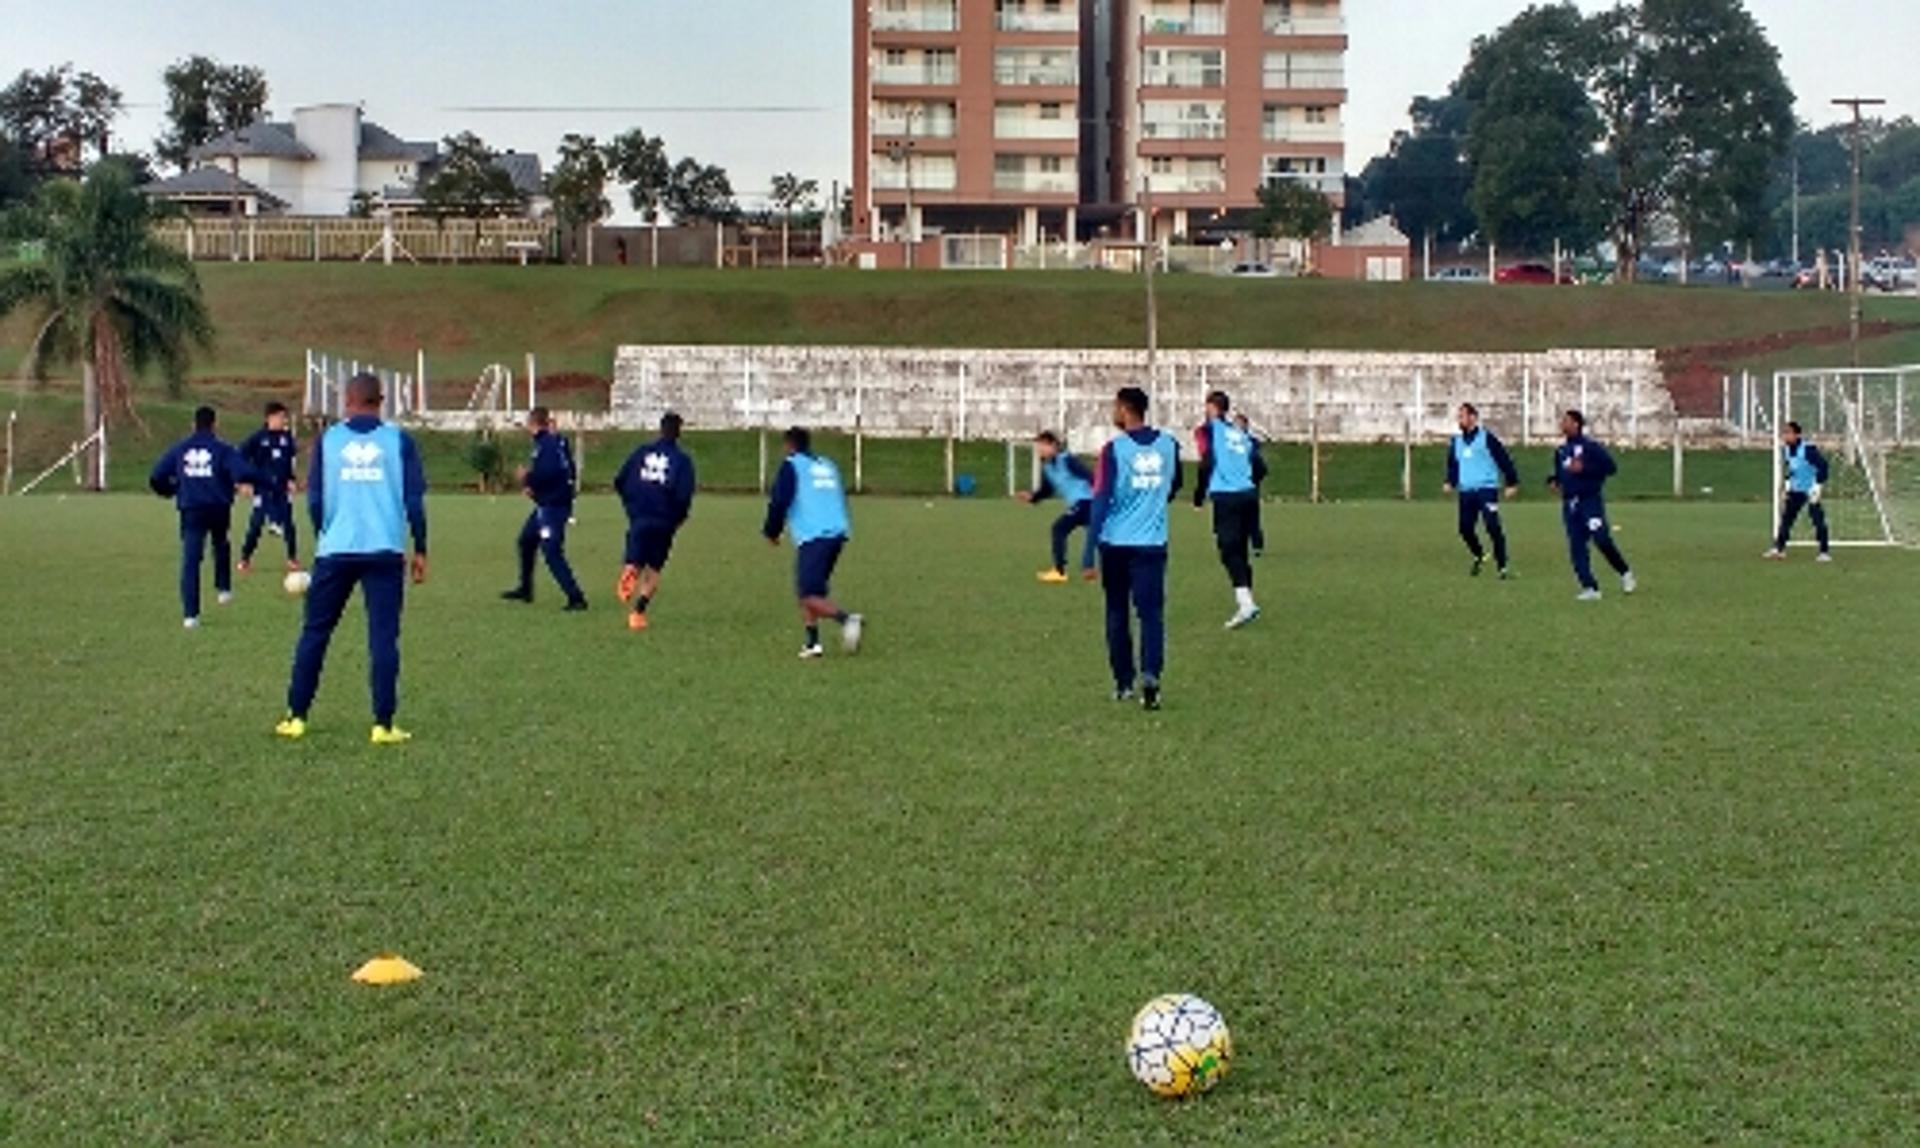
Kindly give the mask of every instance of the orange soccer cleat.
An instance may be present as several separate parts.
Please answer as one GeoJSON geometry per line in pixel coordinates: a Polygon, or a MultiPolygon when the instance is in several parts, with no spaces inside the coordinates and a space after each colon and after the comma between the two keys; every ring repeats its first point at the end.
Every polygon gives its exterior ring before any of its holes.
{"type": "Polygon", "coordinates": [[[645,613],[633,612],[628,614],[628,627],[630,631],[637,632],[646,631],[649,627],[648,617],[645,613]]]}

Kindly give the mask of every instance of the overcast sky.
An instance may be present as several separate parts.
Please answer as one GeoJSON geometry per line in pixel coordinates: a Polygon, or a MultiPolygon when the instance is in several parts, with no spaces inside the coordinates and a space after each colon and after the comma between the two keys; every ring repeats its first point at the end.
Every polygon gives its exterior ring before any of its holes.
{"type": "MultiPolygon", "coordinates": [[[[791,169],[818,178],[824,187],[850,171],[850,0],[406,0],[402,3],[338,4],[289,0],[0,0],[0,75],[69,60],[121,86],[131,107],[121,145],[146,150],[160,129],[161,71],[171,60],[197,52],[266,69],[277,115],[306,102],[362,102],[369,116],[405,137],[431,139],[471,127],[497,147],[546,152],[570,129],[608,136],[637,123],[667,138],[674,153],[692,152],[728,168],[743,195],[764,189],[773,173],[791,169]],[[668,108],[674,111],[476,112],[476,106],[668,108]],[[715,112],[692,108],[799,109],[715,112]]],[[[1805,120],[1831,121],[1830,97],[1856,93],[1889,97],[1894,114],[1920,114],[1920,0],[1749,0],[1781,49],[1805,120]]],[[[1385,147],[1413,95],[1439,91],[1459,71],[1473,36],[1494,29],[1526,6],[1521,0],[1349,0],[1352,169],[1385,147]]]]}

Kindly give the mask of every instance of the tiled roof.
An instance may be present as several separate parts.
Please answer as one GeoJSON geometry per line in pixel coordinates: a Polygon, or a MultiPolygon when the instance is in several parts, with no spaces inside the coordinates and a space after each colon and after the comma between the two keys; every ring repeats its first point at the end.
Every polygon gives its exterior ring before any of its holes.
{"type": "Polygon", "coordinates": [[[262,157],[307,160],[316,158],[313,152],[297,139],[292,125],[263,121],[218,137],[194,149],[190,157],[197,162],[213,159],[262,157]]]}
{"type": "Polygon", "coordinates": [[[139,190],[145,194],[161,198],[230,198],[251,197],[265,204],[283,205],[283,201],[248,181],[235,177],[230,171],[212,166],[202,166],[173,177],[141,186],[139,190]]]}

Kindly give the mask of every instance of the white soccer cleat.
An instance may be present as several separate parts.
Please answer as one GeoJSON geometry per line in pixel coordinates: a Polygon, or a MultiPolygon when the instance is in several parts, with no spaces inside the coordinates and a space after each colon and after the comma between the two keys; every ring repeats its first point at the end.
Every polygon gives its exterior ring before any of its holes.
{"type": "Polygon", "coordinates": [[[1232,631],[1241,629],[1249,625],[1261,617],[1262,611],[1257,607],[1239,610],[1226,624],[1225,629],[1232,631]]]}
{"type": "Polygon", "coordinates": [[[1824,564],[1829,564],[1834,562],[1835,560],[1832,554],[1828,552],[1823,552],[1816,557],[1815,561],[1824,564]]]}
{"type": "Polygon", "coordinates": [[[863,638],[864,620],[863,615],[854,614],[849,616],[843,627],[842,634],[843,649],[849,654],[857,654],[860,650],[863,638]]]}
{"type": "Polygon", "coordinates": [[[230,592],[220,592],[217,596],[217,603],[222,606],[230,605],[233,600],[233,594],[230,592]]]}
{"type": "Polygon", "coordinates": [[[807,661],[823,659],[826,655],[823,647],[817,644],[804,646],[799,655],[800,660],[807,661]]]}
{"type": "Polygon", "coordinates": [[[1582,591],[1577,597],[1576,601],[1581,602],[1597,602],[1603,600],[1603,595],[1601,591],[1597,589],[1588,589],[1582,591]]]}
{"type": "Polygon", "coordinates": [[[1770,549],[1762,555],[1763,560],[1776,561],[1782,561],[1787,557],[1784,551],[1777,549],[1770,549]]]}
{"type": "Polygon", "coordinates": [[[1623,593],[1630,595],[1636,593],[1638,586],[1636,575],[1630,571],[1622,575],[1621,581],[1623,593]]]}
{"type": "Polygon", "coordinates": [[[198,617],[191,617],[183,620],[183,628],[190,631],[199,629],[200,624],[198,617]]]}

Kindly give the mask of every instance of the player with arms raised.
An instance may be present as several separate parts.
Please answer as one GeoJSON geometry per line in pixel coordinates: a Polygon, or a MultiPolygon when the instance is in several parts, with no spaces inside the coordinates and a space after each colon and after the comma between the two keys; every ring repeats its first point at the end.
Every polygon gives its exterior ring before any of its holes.
{"type": "Polygon", "coordinates": [[[1117,701],[1132,701],[1137,690],[1146,710],[1160,709],[1165,658],[1165,596],[1169,534],[1169,505],[1181,489],[1180,449],[1174,437],[1145,423],[1150,401],[1144,391],[1129,386],[1117,394],[1112,419],[1121,433],[1103,448],[1096,471],[1092,516],[1082,566],[1087,579],[1100,578],[1105,594],[1106,636],[1117,701]],[[1139,662],[1136,667],[1129,606],[1139,615],[1141,630],[1139,662]]]}

